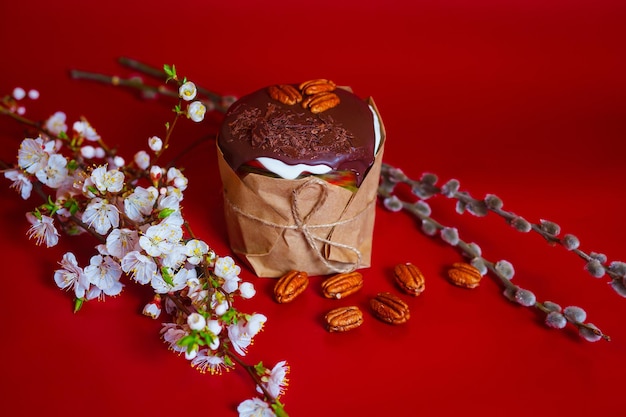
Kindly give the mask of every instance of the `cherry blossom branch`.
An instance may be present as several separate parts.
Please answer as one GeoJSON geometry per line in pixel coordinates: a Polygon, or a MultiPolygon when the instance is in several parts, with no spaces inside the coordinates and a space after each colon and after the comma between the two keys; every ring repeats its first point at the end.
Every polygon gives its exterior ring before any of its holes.
{"type": "MultiPolygon", "coordinates": [[[[382,180],[377,193],[383,201],[384,207],[393,212],[405,210],[420,220],[422,230],[426,235],[433,236],[438,234],[443,241],[461,250],[464,255],[471,259],[470,263],[484,276],[489,270],[504,288],[503,295],[508,299],[526,307],[533,307],[546,314],[545,322],[547,326],[554,328],[564,328],[567,323],[576,326],[581,337],[589,341],[596,341],[602,339],[609,341],[610,337],[602,332],[592,323],[585,323],[586,314],[582,308],[575,306],[570,306],[563,309],[556,303],[549,301],[539,302],[531,291],[520,287],[510,282],[514,274],[514,269],[512,264],[504,259],[494,263],[483,257],[479,246],[475,243],[468,243],[460,238],[458,229],[444,225],[431,217],[432,209],[422,198],[415,202],[404,201],[394,194],[395,188],[399,183],[406,183],[413,186],[414,193],[419,197],[427,195],[431,196],[435,194],[434,181],[430,178],[417,182],[409,179],[402,171],[387,164],[383,164],[381,175],[382,180]],[[416,187],[420,187],[419,192],[414,192],[416,187]]],[[[443,193],[439,188],[437,193],[443,193]]]]}
{"type": "MultiPolygon", "coordinates": [[[[250,298],[257,292],[251,282],[243,282],[239,276],[241,270],[230,256],[220,257],[203,241],[196,238],[187,221],[183,219],[180,203],[189,180],[171,163],[164,168],[154,164],[168,147],[174,127],[183,115],[195,122],[203,121],[206,108],[196,97],[197,91],[194,83],[177,77],[174,66],[165,65],[166,81],[173,80],[177,83],[178,103],[174,106],[175,118],[166,125],[165,141],[153,135],[147,142],[150,153],[145,150],[138,151],[129,165],[115,154],[84,119],[74,123],[69,134],[65,114],[60,111],[44,122],[37,123],[22,116],[26,109],[13,103],[24,97],[24,90],[15,89],[13,95],[0,103],[0,115],[8,115],[22,125],[37,129],[41,134],[34,139],[28,137],[22,140],[16,163],[12,165],[0,161],[4,175],[26,201],[34,190],[45,202],[26,215],[32,226],[26,235],[49,248],[58,244],[59,234],[53,220],[59,220],[63,231],[71,235],[75,224],[98,239],[97,252],[83,269],[72,252],[66,252],[53,278],[59,288],[74,290],[74,312],[79,311],[86,302],[120,294],[124,286],[119,280],[123,277],[154,289],[153,299],[144,308],[143,313],[155,319],[160,316],[162,300],[171,321],[163,323],[161,335],[171,349],[184,354],[193,368],[216,375],[239,364],[253,377],[255,385],[266,400],[256,397],[243,401],[238,408],[239,414],[288,416],[278,398],[283,393],[288,369],[284,360],[269,370],[261,363],[249,366],[242,358],[256,336],[268,318],[259,313],[247,314],[235,308],[235,297],[250,298]],[[97,152],[89,143],[99,144],[102,148],[97,152]],[[43,190],[44,186],[54,191],[50,196],[43,190]]],[[[102,75],[78,73],[79,77],[84,76],[104,82],[119,83],[115,78],[102,75]]]]}
{"type": "MultiPolygon", "coordinates": [[[[158,94],[171,97],[179,97],[179,92],[168,88],[163,84],[155,85],[146,84],[141,77],[133,76],[126,78],[114,75],[110,75],[74,69],[70,71],[71,78],[82,80],[88,80],[115,86],[125,87],[140,90],[146,98],[155,98],[158,94]]],[[[205,105],[208,111],[215,110],[224,113],[235,99],[231,96],[223,96],[200,86],[196,86],[198,94],[206,98],[198,100],[205,105]]],[[[161,82],[166,82],[169,78],[167,72],[130,58],[120,56],[119,61],[122,65],[154,78],[161,82]]]]}
{"type": "MultiPolygon", "coordinates": [[[[120,57],[119,61],[122,65],[163,81],[167,79],[167,74],[163,70],[141,62],[137,60],[126,57],[120,57]]],[[[224,103],[224,97],[214,92],[197,85],[198,93],[208,98],[215,103],[224,103]]],[[[218,108],[218,112],[226,110],[218,108]]]]}

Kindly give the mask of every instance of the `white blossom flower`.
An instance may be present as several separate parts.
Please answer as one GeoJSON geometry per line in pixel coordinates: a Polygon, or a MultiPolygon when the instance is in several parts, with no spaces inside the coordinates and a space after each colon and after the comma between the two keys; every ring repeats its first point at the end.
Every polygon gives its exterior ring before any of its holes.
{"type": "Polygon", "coordinates": [[[80,136],[87,140],[92,141],[97,141],[101,139],[101,138],[93,127],[85,120],[81,120],[83,121],[78,121],[73,124],[73,130],[80,136]]]}
{"type": "Polygon", "coordinates": [[[184,288],[186,284],[189,279],[197,277],[195,269],[180,268],[171,278],[171,283],[166,282],[162,275],[155,275],[151,281],[151,285],[155,291],[157,293],[161,294],[178,291],[184,288]]]}
{"type": "Polygon", "coordinates": [[[95,147],[95,158],[102,159],[106,156],[106,154],[105,150],[101,147],[95,147]]]}
{"type": "Polygon", "coordinates": [[[89,266],[85,267],[84,272],[88,280],[107,295],[117,295],[108,293],[109,289],[114,291],[118,288],[119,280],[122,274],[122,270],[119,263],[117,263],[111,256],[95,255],[91,257],[89,266]]]}
{"type": "Polygon", "coordinates": [[[17,170],[8,170],[4,172],[4,177],[8,179],[13,182],[10,187],[16,190],[21,196],[25,200],[29,198],[31,194],[33,186],[29,178],[21,172],[17,170]]]}
{"type": "Polygon", "coordinates": [[[276,415],[270,407],[269,404],[256,397],[244,401],[238,405],[237,410],[239,414],[239,417],[276,417],[276,415]]]}
{"type": "Polygon", "coordinates": [[[239,289],[241,297],[245,299],[249,299],[253,297],[256,293],[256,291],[253,284],[249,282],[244,282],[239,285],[239,289]]]}
{"type": "Polygon", "coordinates": [[[62,132],[67,133],[67,128],[66,121],[67,117],[65,113],[61,111],[57,111],[45,121],[44,126],[47,131],[54,135],[58,136],[62,132]]]}
{"type": "Polygon", "coordinates": [[[18,166],[27,172],[33,174],[40,170],[45,168],[48,162],[49,155],[54,151],[54,142],[50,141],[44,142],[42,138],[33,139],[27,138],[21,142],[18,152],[18,166]]]}
{"type": "Polygon", "coordinates": [[[191,361],[192,360],[197,356],[199,350],[199,346],[195,345],[190,348],[188,346],[184,351],[184,355],[186,359],[191,361]]]}
{"type": "Polygon", "coordinates": [[[168,267],[172,270],[176,270],[183,266],[187,260],[186,250],[185,246],[177,242],[173,243],[171,248],[168,252],[161,255],[161,262],[162,266],[168,267]]]}
{"type": "Polygon", "coordinates": [[[119,167],[123,167],[125,164],[125,159],[122,157],[118,155],[117,155],[113,157],[111,161],[113,164],[114,165],[119,168],[119,167]]]}
{"type": "Polygon", "coordinates": [[[160,181],[161,178],[163,174],[163,171],[161,167],[154,165],[150,167],[150,177],[152,181],[156,183],[156,182],[160,181]]]}
{"type": "Polygon", "coordinates": [[[44,184],[52,188],[57,188],[63,184],[68,175],[67,162],[66,158],[59,154],[53,154],[48,159],[46,166],[42,169],[37,171],[36,174],[37,179],[44,184]]]}
{"type": "Polygon", "coordinates": [[[199,331],[204,329],[207,323],[205,317],[200,314],[196,312],[189,314],[187,318],[187,323],[190,329],[192,330],[199,331]]]}
{"type": "Polygon", "coordinates": [[[157,294],[153,300],[149,303],[145,305],[142,311],[142,314],[153,319],[157,319],[160,315],[162,310],[161,307],[160,298],[157,294]]]}
{"type": "Polygon", "coordinates": [[[222,326],[218,320],[208,320],[206,324],[207,328],[212,334],[216,336],[219,335],[222,329],[222,326]]]}
{"type": "Polygon", "coordinates": [[[186,190],[188,184],[188,180],[182,173],[179,169],[172,167],[167,170],[167,183],[171,183],[177,188],[182,191],[186,190]]]}
{"type": "Polygon", "coordinates": [[[161,331],[161,335],[165,342],[168,343],[169,348],[174,351],[180,353],[187,349],[179,345],[178,346],[178,341],[184,337],[188,335],[188,331],[178,325],[174,323],[164,323],[161,331]]]}
{"type": "Polygon", "coordinates": [[[139,249],[138,241],[139,241],[138,231],[126,228],[120,229],[116,228],[106,237],[106,247],[109,254],[119,259],[124,258],[126,254],[139,249]]]}
{"type": "Polygon", "coordinates": [[[131,251],[125,255],[121,261],[121,267],[124,272],[130,275],[131,278],[141,284],[146,284],[152,281],[153,277],[158,276],[158,270],[157,265],[153,259],[140,253],[139,251],[131,251]]]}
{"type": "Polygon", "coordinates": [[[25,214],[27,219],[31,224],[31,226],[27,232],[28,239],[35,238],[36,240],[36,244],[40,245],[45,242],[47,248],[54,246],[58,243],[59,234],[54,225],[54,220],[50,217],[45,215],[41,215],[38,217],[29,212],[25,214]]]}
{"type": "Polygon", "coordinates": [[[227,327],[228,336],[234,350],[240,355],[245,356],[247,352],[247,347],[251,344],[252,340],[252,336],[246,332],[244,325],[241,321],[236,324],[232,324],[227,327]]]}
{"type": "Polygon", "coordinates": [[[217,350],[220,345],[220,339],[218,336],[222,329],[221,323],[217,320],[208,320],[206,323],[206,328],[212,334],[212,339],[209,345],[209,349],[213,351],[217,350]]]}
{"type": "Polygon", "coordinates": [[[91,300],[95,299],[102,300],[107,296],[116,296],[120,294],[124,286],[120,281],[114,282],[114,286],[106,290],[103,290],[94,285],[92,285],[87,293],[86,298],[87,300],[91,300]]]}
{"type": "Polygon", "coordinates": [[[158,209],[160,210],[167,209],[171,210],[178,211],[180,207],[180,203],[182,199],[182,194],[174,188],[175,189],[167,189],[164,194],[161,195],[158,201],[158,209]]]}
{"type": "Polygon", "coordinates": [[[60,263],[62,269],[56,270],[54,274],[54,280],[57,286],[62,289],[72,289],[74,292],[77,298],[84,298],[85,294],[89,287],[89,282],[81,267],[80,268],[74,254],[68,251],[63,257],[60,263]]]}
{"type": "Polygon", "coordinates": [[[220,316],[224,314],[228,311],[229,307],[228,300],[224,299],[222,293],[214,292],[212,296],[211,303],[211,307],[214,311],[217,316],[220,316]]]}
{"type": "Polygon", "coordinates": [[[134,156],[134,161],[137,166],[141,169],[143,170],[147,169],[150,165],[150,156],[146,151],[142,150],[137,152],[134,156]]]}
{"type": "MultiPolygon", "coordinates": [[[[288,384],[287,374],[290,368],[286,365],[286,361],[280,361],[269,371],[269,375],[263,376],[262,380],[266,389],[272,397],[277,398],[284,393],[284,387],[288,384]]],[[[263,393],[260,387],[257,386],[257,392],[263,393]]]]}
{"type": "Polygon", "coordinates": [[[143,221],[144,216],[150,215],[158,196],[158,190],[154,187],[144,188],[138,185],[131,194],[124,199],[124,211],[127,217],[134,221],[138,222],[143,221]]]}
{"type": "Polygon", "coordinates": [[[40,94],[38,90],[34,89],[30,89],[27,94],[28,94],[28,97],[32,100],[36,100],[39,98],[40,94]]]}
{"type": "Polygon", "coordinates": [[[241,268],[237,265],[235,263],[232,257],[227,256],[225,257],[218,257],[215,263],[215,268],[214,273],[219,277],[226,279],[230,277],[239,275],[241,268]]]}
{"type": "Polygon", "coordinates": [[[256,313],[248,318],[246,325],[246,332],[252,337],[256,336],[262,329],[267,319],[265,315],[258,313],[256,313]]]}
{"type": "Polygon", "coordinates": [[[148,139],[148,143],[149,147],[152,151],[157,152],[161,151],[163,143],[161,139],[157,136],[153,136],[148,139]]]}
{"type": "Polygon", "coordinates": [[[13,89],[12,94],[13,98],[18,101],[23,99],[26,95],[26,91],[22,88],[21,87],[17,87],[13,89]]]}
{"type": "Polygon", "coordinates": [[[190,103],[187,109],[187,117],[191,119],[192,121],[196,122],[200,122],[204,119],[206,111],[206,107],[202,103],[198,101],[193,101],[195,102],[190,103]]]}
{"type": "Polygon", "coordinates": [[[197,278],[193,279],[189,279],[187,282],[188,291],[187,295],[191,301],[195,305],[205,305],[208,294],[208,290],[204,289],[197,278]]]}
{"type": "Polygon", "coordinates": [[[227,293],[232,293],[238,289],[239,283],[242,280],[236,275],[230,275],[225,278],[224,277],[224,282],[222,285],[223,290],[227,293]]]}
{"type": "Polygon", "coordinates": [[[191,81],[187,81],[179,87],[179,97],[186,101],[190,101],[194,99],[196,97],[197,91],[196,85],[192,82],[191,81]]]}
{"type": "Polygon", "coordinates": [[[217,355],[209,354],[209,352],[206,348],[201,350],[199,350],[195,358],[191,361],[191,365],[196,369],[202,373],[206,373],[207,371],[212,375],[221,374],[224,369],[228,369],[223,358],[217,355]]]}
{"type": "Polygon", "coordinates": [[[81,156],[86,159],[91,159],[95,157],[96,155],[96,151],[94,147],[90,145],[85,145],[87,146],[82,146],[80,149],[81,156]]]}
{"type": "Polygon", "coordinates": [[[93,198],[86,208],[83,214],[83,220],[88,226],[92,228],[98,233],[102,235],[106,234],[112,227],[117,228],[119,224],[119,210],[113,205],[108,203],[107,199],[93,198]]]}
{"type": "Polygon", "coordinates": [[[94,184],[101,193],[110,192],[116,193],[122,190],[124,183],[124,174],[120,171],[116,169],[108,170],[106,164],[93,170],[91,174],[91,178],[94,184]]]}
{"type": "Polygon", "coordinates": [[[171,224],[164,221],[159,224],[151,226],[145,231],[144,235],[140,237],[139,242],[141,248],[145,250],[148,255],[155,257],[166,254],[174,249],[182,237],[182,230],[180,226],[171,224]]]}
{"type": "Polygon", "coordinates": [[[202,261],[203,255],[207,254],[208,250],[208,246],[205,242],[196,239],[192,239],[186,243],[185,247],[186,251],[185,253],[188,258],[187,261],[194,265],[198,265],[202,261]]]}

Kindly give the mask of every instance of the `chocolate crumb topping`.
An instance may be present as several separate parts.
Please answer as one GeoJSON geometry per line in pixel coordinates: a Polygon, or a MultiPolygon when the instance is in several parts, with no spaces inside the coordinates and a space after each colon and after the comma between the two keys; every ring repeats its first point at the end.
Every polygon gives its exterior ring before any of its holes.
{"type": "Polygon", "coordinates": [[[374,161],[374,146],[375,138],[372,113],[365,102],[346,90],[335,89],[342,102],[337,106],[321,113],[315,114],[297,104],[293,105],[285,104],[271,98],[264,88],[242,98],[232,105],[226,115],[219,135],[218,142],[226,160],[234,170],[259,157],[270,157],[291,165],[302,163],[311,165],[320,164],[330,165],[333,170],[349,170],[355,172],[358,185],[374,161]]]}

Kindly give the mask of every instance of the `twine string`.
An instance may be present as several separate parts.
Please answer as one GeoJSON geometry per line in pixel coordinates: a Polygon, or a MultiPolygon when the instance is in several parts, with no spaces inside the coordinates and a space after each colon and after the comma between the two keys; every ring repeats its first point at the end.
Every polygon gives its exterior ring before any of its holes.
{"type": "Polygon", "coordinates": [[[375,199],[369,202],[365,208],[353,217],[333,222],[322,224],[309,224],[310,218],[323,207],[328,196],[328,186],[326,182],[316,177],[309,177],[309,179],[293,190],[291,197],[291,211],[294,223],[292,224],[279,224],[251,214],[244,211],[233,203],[228,199],[227,204],[231,209],[244,217],[269,227],[282,230],[295,230],[301,233],[308,245],[313,251],[320,261],[330,270],[339,273],[352,272],[361,266],[362,254],[356,247],[338,242],[335,242],[312,233],[313,230],[323,228],[331,228],[353,222],[362,216],[373,203],[375,199]],[[325,244],[330,246],[347,250],[353,252],[356,256],[356,262],[351,262],[341,266],[336,265],[328,261],[321,252],[318,243],[325,244]],[[312,187],[319,187],[319,196],[308,214],[303,217],[300,208],[300,198],[303,191],[312,187]]]}

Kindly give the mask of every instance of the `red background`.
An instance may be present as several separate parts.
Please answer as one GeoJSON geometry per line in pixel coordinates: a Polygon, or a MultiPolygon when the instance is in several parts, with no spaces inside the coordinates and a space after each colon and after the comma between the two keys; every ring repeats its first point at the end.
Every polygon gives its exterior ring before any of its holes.
{"type": "MultiPolygon", "coordinates": [[[[82,1],[3,1],[0,5],[0,94],[8,93],[16,86],[39,89],[42,98],[28,105],[28,116],[41,119],[60,109],[73,121],[85,115],[107,142],[119,146],[128,159],[153,135],[162,133],[172,102],[140,100],[130,91],[68,78],[69,68],[129,75],[115,60],[124,55],[157,66],[173,62],[182,74],[219,93],[240,95],[269,84],[323,77],[351,86],[358,95],[375,97],[388,133],[385,160],[415,177],[428,170],[445,181],[455,177],[476,198],[492,192],[503,198],[506,208],[534,221],[549,218],[580,238],[583,250],[606,253],[610,260],[626,260],[625,181],[626,87],[625,77],[626,3],[616,0],[411,1],[319,1],[314,3],[233,1],[135,2],[112,0],[95,4],[82,1]]],[[[291,366],[290,384],[283,400],[291,416],[344,415],[623,416],[626,361],[626,301],[607,287],[607,279],[595,280],[584,271],[582,260],[562,248],[548,246],[538,235],[517,233],[494,215],[483,218],[454,214],[452,202],[440,197],[431,201],[437,220],[459,229],[464,240],[479,242],[487,259],[507,259],[517,267],[514,282],[537,293],[538,299],[585,307],[590,320],[612,337],[612,342],[585,343],[571,328],[561,331],[546,328],[539,313],[507,302],[494,278],[485,278],[479,288],[470,292],[448,285],[442,272],[461,257],[452,247],[421,234],[410,216],[378,209],[372,267],[364,271],[365,288],[348,302],[366,308],[367,299],[379,291],[395,291],[388,273],[396,263],[411,261],[425,273],[428,288],[422,296],[409,300],[413,318],[403,326],[388,326],[366,314],[364,326],[347,334],[328,334],[321,325],[324,312],[341,304],[321,297],[318,278],[312,278],[312,288],[291,305],[277,305],[270,297],[273,281],[255,278],[248,269],[241,276],[257,285],[258,297],[238,303],[241,310],[266,314],[270,320],[249,351],[250,362],[287,360],[291,366]]],[[[0,192],[2,211],[2,321],[0,410],[8,416],[85,414],[91,416],[235,415],[236,404],[255,394],[251,382],[242,370],[216,377],[200,374],[158,340],[159,323],[139,314],[150,292],[129,283],[121,297],[88,304],[74,316],[70,295],[55,288],[52,276],[63,253],[72,249],[83,266],[95,251],[85,241],[64,238],[55,249],[38,248],[24,236],[28,226],[23,214],[34,207],[35,200],[24,202],[4,182],[0,192]]],[[[190,180],[183,210],[195,232],[223,255],[228,254],[213,142],[206,142],[180,162],[190,180]]],[[[6,118],[0,120],[1,158],[13,162],[23,129],[6,118]]],[[[181,125],[169,156],[218,127],[219,115],[199,126],[181,125]]]]}

